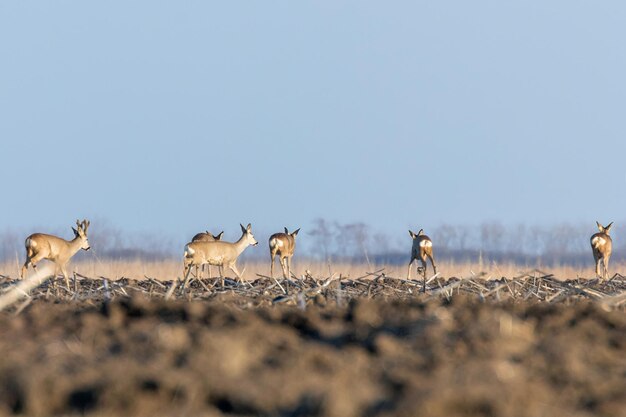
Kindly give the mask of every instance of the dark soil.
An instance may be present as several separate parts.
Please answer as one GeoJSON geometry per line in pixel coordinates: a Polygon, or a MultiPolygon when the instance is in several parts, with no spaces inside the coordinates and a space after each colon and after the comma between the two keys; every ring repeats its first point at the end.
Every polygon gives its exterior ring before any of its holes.
{"type": "Polygon", "coordinates": [[[288,304],[242,307],[238,296],[223,294],[204,301],[165,300],[136,295],[106,303],[92,301],[56,302],[40,298],[21,311],[0,313],[0,415],[179,416],[257,415],[282,416],[626,416],[626,314],[622,311],[608,311],[589,301],[561,304],[480,301],[476,297],[462,296],[427,300],[422,294],[404,300],[356,299],[339,303],[308,303],[305,310],[288,304]]]}

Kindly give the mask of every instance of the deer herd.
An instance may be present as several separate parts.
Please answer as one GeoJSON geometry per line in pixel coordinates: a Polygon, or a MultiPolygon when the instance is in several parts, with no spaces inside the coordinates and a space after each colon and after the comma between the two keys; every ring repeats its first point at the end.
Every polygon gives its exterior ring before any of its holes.
{"type": "MultiPolygon", "coordinates": [[[[235,242],[222,241],[223,231],[215,236],[208,231],[196,234],[184,247],[183,266],[183,290],[190,279],[192,266],[194,267],[196,279],[200,279],[204,265],[208,265],[209,279],[211,275],[210,266],[217,266],[223,287],[224,283],[223,266],[228,267],[235,275],[238,281],[243,281],[236,264],[237,259],[248,246],[255,246],[259,244],[251,231],[251,223],[245,227],[241,225],[242,236],[235,242]]],[[[38,233],[28,236],[25,241],[26,259],[19,276],[23,279],[30,265],[36,270],[37,263],[45,258],[54,264],[54,279],[61,272],[69,289],[69,281],[66,266],[72,256],[81,249],[88,251],[90,247],[87,235],[90,222],[76,220],[76,228],[72,228],[75,238],[69,241],[53,235],[38,233]]],[[[291,232],[285,227],[284,232],[271,235],[268,242],[271,261],[270,274],[273,279],[275,256],[279,257],[283,278],[287,279],[291,277],[291,259],[295,252],[297,235],[300,229],[291,232]]],[[[599,278],[608,279],[608,265],[612,250],[612,240],[609,233],[613,223],[604,226],[596,222],[599,231],[591,236],[590,241],[596,269],[596,274],[599,278]]],[[[434,276],[438,275],[433,254],[433,242],[421,229],[417,234],[409,229],[409,234],[412,239],[411,255],[407,272],[407,280],[411,280],[411,267],[414,261],[420,260],[423,278],[423,291],[426,291],[426,279],[427,259],[431,262],[434,276]]]]}

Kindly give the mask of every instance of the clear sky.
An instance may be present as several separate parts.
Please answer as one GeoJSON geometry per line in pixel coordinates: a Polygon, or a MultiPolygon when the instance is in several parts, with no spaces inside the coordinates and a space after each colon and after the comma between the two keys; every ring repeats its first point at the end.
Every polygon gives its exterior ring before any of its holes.
{"type": "Polygon", "coordinates": [[[266,231],[309,226],[317,216],[342,222],[361,221],[392,234],[406,234],[406,228],[432,227],[442,223],[475,224],[485,221],[540,223],[589,221],[591,234],[595,221],[624,220],[626,169],[623,164],[626,145],[626,1],[265,1],[261,2],[151,1],[5,1],[0,3],[0,171],[3,185],[0,228],[66,228],[78,217],[96,219],[130,231],[157,231],[178,239],[207,228],[236,237],[240,221],[266,231]]]}

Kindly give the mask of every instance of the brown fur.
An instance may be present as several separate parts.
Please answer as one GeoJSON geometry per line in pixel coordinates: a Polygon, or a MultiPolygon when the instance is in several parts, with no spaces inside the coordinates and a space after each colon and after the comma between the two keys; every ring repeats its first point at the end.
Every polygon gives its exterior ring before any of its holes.
{"type": "Polygon", "coordinates": [[[612,222],[606,226],[602,226],[599,222],[596,222],[598,227],[599,232],[591,236],[590,241],[596,266],[596,275],[601,278],[608,279],[608,267],[609,261],[612,251],[612,240],[609,235],[610,229],[612,226],[613,222],[612,222]],[[601,261],[603,265],[602,273],[600,273],[600,265],[601,261]]]}
{"type": "MultiPolygon", "coordinates": [[[[192,238],[191,242],[204,242],[221,241],[224,231],[223,231],[216,235],[214,235],[208,231],[198,233],[192,238]]],[[[201,279],[201,273],[199,276],[199,270],[198,265],[195,265],[195,274],[196,278],[201,279]]],[[[211,267],[209,263],[208,268],[209,278],[211,278],[211,267]]],[[[201,267],[201,272],[204,272],[204,263],[201,267]]]]}
{"type": "Polygon", "coordinates": [[[416,260],[420,261],[422,265],[423,278],[424,278],[423,290],[425,293],[426,279],[426,270],[427,264],[426,260],[429,258],[435,274],[437,274],[437,270],[434,259],[431,239],[423,233],[423,228],[416,234],[409,229],[409,233],[413,240],[411,254],[411,259],[408,265],[407,279],[410,279],[412,263],[416,260]],[[430,245],[424,245],[424,243],[430,243],[430,245]]]}
{"type": "MultiPolygon", "coordinates": [[[[233,243],[221,241],[199,242],[190,242],[185,246],[184,255],[184,269],[183,273],[185,277],[182,288],[183,291],[189,279],[189,274],[191,267],[204,264],[209,264],[221,267],[228,266],[235,274],[238,280],[242,281],[241,275],[236,266],[237,257],[250,245],[256,246],[258,243],[255,239],[251,230],[251,226],[249,223],[246,228],[241,224],[242,236],[238,241],[233,243]]],[[[221,269],[220,273],[222,280],[222,288],[224,285],[224,278],[221,269]]]]}
{"type": "Polygon", "coordinates": [[[67,288],[69,289],[69,281],[66,266],[72,256],[81,249],[87,250],[91,249],[87,237],[87,230],[89,226],[89,221],[85,220],[81,222],[76,220],[77,228],[72,228],[75,235],[74,239],[70,241],[51,235],[39,233],[32,234],[25,240],[26,256],[26,260],[19,275],[23,279],[30,264],[36,271],[36,265],[40,260],[45,259],[52,261],[55,265],[54,279],[61,270],[65,280],[67,288]]]}
{"type": "Polygon", "coordinates": [[[285,226],[284,233],[277,233],[272,235],[269,239],[269,244],[271,260],[271,276],[273,279],[274,262],[277,254],[282,268],[284,278],[290,278],[291,274],[291,258],[293,257],[296,245],[296,236],[300,229],[298,229],[291,233],[290,234],[285,226]]]}

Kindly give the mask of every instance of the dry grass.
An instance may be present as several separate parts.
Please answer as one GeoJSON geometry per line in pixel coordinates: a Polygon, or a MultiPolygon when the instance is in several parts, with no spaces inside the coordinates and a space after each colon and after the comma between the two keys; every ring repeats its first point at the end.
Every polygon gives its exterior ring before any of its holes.
{"type": "MultiPolygon", "coordinates": [[[[114,280],[122,278],[140,279],[151,278],[166,281],[182,277],[182,261],[168,259],[156,261],[140,260],[99,260],[95,258],[87,260],[70,262],[68,269],[86,277],[104,277],[114,280]]],[[[517,276],[526,270],[539,269],[548,274],[553,274],[556,279],[594,278],[595,273],[592,265],[585,267],[560,266],[546,267],[539,265],[520,265],[512,263],[502,264],[491,263],[482,265],[476,263],[438,262],[438,269],[442,277],[465,277],[480,276],[485,279],[517,276]]],[[[329,264],[317,261],[300,261],[294,260],[292,273],[301,276],[308,270],[313,276],[326,277],[333,275],[354,278],[363,277],[369,273],[383,269],[386,276],[405,278],[407,271],[406,265],[377,265],[341,263],[333,263],[329,264]]],[[[270,271],[269,262],[251,261],[243,261],[238,265],[246,280],[257,279],[257,274],[269,277],[270,271]]],[[[0,263],[0,275],[17,278],[21,265],[15,261],[0,263]]],[[[610,274],[626,271],[626,263],[617,263],[610,266],[610,274]]],[[[281,273],[280,265],[275,263],[275,276],[279,277],[281,273]]],[[[412,277],[417,278],[416,269],[412,269],[412,277]]],[[[432,269],[428,264],[428,274],[432,276],[432,269]]],[[[233,276],[232,272],[226,270],[226,276],[233,276]]],[[[213,267],[213,275],[217,274],[217,268],[213,267]]]]}

